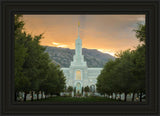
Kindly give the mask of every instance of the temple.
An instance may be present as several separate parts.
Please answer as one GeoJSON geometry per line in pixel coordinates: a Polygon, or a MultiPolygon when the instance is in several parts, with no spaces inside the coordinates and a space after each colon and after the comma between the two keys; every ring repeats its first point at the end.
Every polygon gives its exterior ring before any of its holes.
{"type": "Polygon", "coordinates": [[[76,93],[82,93],[82,88],[87,87],[85,86],[89,86],[91,91],[94,92],[96,92],[96,88],[97,78],[100,73],[102,69],[103,68],[88,68],[87,63],[88,62],[84,61],[84,57],[82,53],[82,39],[81,41],[79,30],[80,30],[80,26],[78,23],[78,37],[75,42],[75,55],[73,57],[73,61],[71,63],[69,68],[60,68],[62,69],[64,74],[66,78],[66,86],[69,87],[67,86],[72,86],[74,89],[76,93]]]}

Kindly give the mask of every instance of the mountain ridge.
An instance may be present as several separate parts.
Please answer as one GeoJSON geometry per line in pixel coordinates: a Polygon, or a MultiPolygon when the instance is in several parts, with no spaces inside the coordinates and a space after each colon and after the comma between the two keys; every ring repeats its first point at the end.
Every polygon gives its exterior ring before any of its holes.
{"type": "MultiPolygon", "coordinates": [[[[71,62],[72,60],[73,62],[73,56],[75,53],[75,49],[65,48],[57,47],[45,46],[46,48],[45,53],[46,51],[49,55],[52,61],[53,62],[60,65],[60,66],[64,68],[65,67],[69,67],[71,62]]],[[[114,60],[116,58],[111,55],[107,53],[103,53],[95,49],[92,49],[82,48],[82,54],[84,55],[84,59],[87,63],[88,68],[89,67],[92,67],[103,68],[103,67],[109,60],[110,59],[114,60]]]]}

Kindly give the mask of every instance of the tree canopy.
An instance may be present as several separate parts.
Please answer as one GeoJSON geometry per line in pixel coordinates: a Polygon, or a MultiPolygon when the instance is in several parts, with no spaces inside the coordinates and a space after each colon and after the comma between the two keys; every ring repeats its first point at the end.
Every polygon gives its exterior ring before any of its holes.
{"type": "Polygon", "coordinates": [[[128,50],[122,51],[116,54],[116,58],[117,57],[115,60],[111,60],[108,62],[106,64],[97,79],[97,91],[103,94],[107,94],[112,95],[112,93],[125,93],[125,102],[126,100],[126,95],[129,93],[145,93],[145,25],[139,24],[138,23],[138,28],[134,30],[136,32],[136,36],[140,43],[144,43],[138,45],[135,50],[128,50]]]}
{"type": "Polygon", "coordinates": [[[23,15],[15,15],[15,24],[14,28],[15,36],[15,91],[16,93],[21,91],[26,93],[30,91],[39,93],[39,91],[43,91],[46,93],[52,93],[58,94],[62,91],[63,91],[65,84],[65,78],[63,73],[60,69],[59,67],[52,63],[49,57],[48,53],[45,52],[45,47],[40,45],[40,41],[43,37],[43,34],[38,35],[34,36],[31,35],[26,33],[24,27],[25,23],[22,19],[23,15]]]}

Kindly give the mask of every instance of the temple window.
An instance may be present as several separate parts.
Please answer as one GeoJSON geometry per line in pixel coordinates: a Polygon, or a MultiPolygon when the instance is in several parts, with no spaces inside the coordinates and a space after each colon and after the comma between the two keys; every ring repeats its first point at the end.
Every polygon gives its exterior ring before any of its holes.
{"type": "Polygon", "coordinates": [[[81,80],[81,72],[82,71],[78,70],[76,72],[76,80],[81,80]]]}

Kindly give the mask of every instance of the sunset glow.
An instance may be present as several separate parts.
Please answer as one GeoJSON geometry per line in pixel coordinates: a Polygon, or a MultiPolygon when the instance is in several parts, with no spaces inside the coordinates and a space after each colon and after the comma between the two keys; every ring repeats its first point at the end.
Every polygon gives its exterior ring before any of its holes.
{"type": "Polygon", "coordinates": [[[38,35],[44,33],[43,35],[43,39],[41,39],[40,44],[45,46],[49,46],[66,48],[75,49],[75,40],[77,39],[78,35],[78,22],[80,22],[80,37],[82,40],[82,46],[83,48],[92,49],[96,49],[101,52],[106,53],[113,55],[117,52],[122,50],[131,49],[132,49],[139,44],[139,42],[135,35],[134,29],[136,28],[138,22],[139,23],[145,23],[145,15],[23,15],[23,19],[25,23],[24,30],[29,33],[33,35],[38,35]]]}
{"type": "Polygon", "coordinates": [[[99,51],[103,53],[105,53],[109,54],[113,56],[115,55],[115,52],[113,52],[110,50],[100,49],[96,49],[99,51]]]}
{"type": "Polygon", "coordinates": [[[60,43],[52,42],[53,46],[56,47],[68,48],[68,45],[65,45],[60,43]]]}

